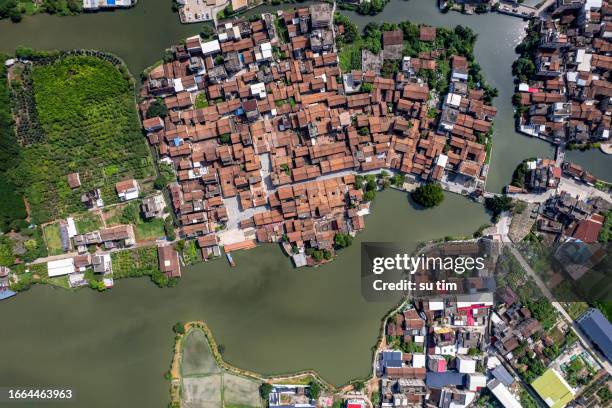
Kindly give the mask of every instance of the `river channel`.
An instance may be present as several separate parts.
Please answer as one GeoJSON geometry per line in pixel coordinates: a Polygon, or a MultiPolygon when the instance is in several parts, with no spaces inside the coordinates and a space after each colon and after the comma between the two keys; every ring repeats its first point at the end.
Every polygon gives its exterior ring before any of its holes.
{"type": "MultiPolygon", "coordinates": [[[[177,14],[171,11],[170,0],[143,0],[133,9],[80,15],[70,18],[45,15],[26,17],[20,24],[14,24],[7,20],[0,21],[0,51],[12,52],[16,46],[21,45],[42,49],[88,48],[109,51],[118,55],[124,59],[133,73],[137,75],[146,67],[160,59],[163,49],[199,31],[200,25],[180,25],[177,14]]],[[[524,158],[538,156],[553,156],[553,150],[547,143],[515,133],[511,99],[514,89],[511,66],[515,58],[514,48],[524,34],[525,22],[516,18],[497,14],[479,15],[464,15],[454,12],[446,14],[438,12],[435,0],[391,0],[382,13],[374,17],[362,16],[352,12],[343,12],[362,28],[370,21],[398,22],[406,20],[438,26],[452,26],[459,24],[471,27],[479,35],[475,50],[475,54],[489,82],[501,92],[494,102],[499,111],[495,121],[495,132],[491,166],[488,177],[487,190],[497,193],[508,183],[515,167],[524,158]]],[[[612,181],[612,169],[609,158],[597,150],[585,154],[573,153],[567,157],[575,159],[597,176],[612,181]]],[[[249,13],[277,10],[283,6],[256,8],[249,13]]]]}
{"type": "MultiPolygon", "coordinates": [[[[178,288],[159,289],[144,279],[118,281],[110,292],[99,294],[86,289],[74,292],[38,286],[1,304],[3,356],[0,365],[0,386],[71,387],[76,395],[78,407],[165,407],[168,400],[168,383],[162,376],[169,367],[173,338],[171,327],[176,321],[205,320],[226,351],[224,356],[231,364],[268,374],[276,374],[311,368],[336,385],[369,373],[371,361],[370,349],[376,340],[381,318],[397,299],[382,303],[366,303],[360,295],[359,268],[359,244],[363,241],[402,241],[413,246],[418,242],[447,235],[470,234],[489,219],[482,207],[456,195],[447,194],[444,203],[434,210],[418,211],[411,206],[403,193],[389,191],[379,194],[366,221],[366,230],[331,264],[320,268],[295,270],[276,245],[266,245],[250,251],[235,253],[237,268],[229,268],[224,259],[200,264],[185,270],[178,288]]],[[[66,48],[92,48],[113,52],[124,59],[134,75],[160,58],[162,49],[199,30],[199,25],[182,26],[170,8],[170,0],[141,0],[135,9],[65,18],[43,15],[26,18],[21,24],[0,21],[0,51],[12,51],[18,44],[43,49],[66,48]]],[[[461,24],[469,26],[479,34],[476,55],[489,81],[500,90],[492,164],[487,189],[497,192],[507,183],[516,164],[526,157],[552,154],[552,149],[543,142],[514,133],[510,100],[513,90],[510,66],[515,57],[512,51],[523,33],[524,21],[499,15],[471,16],[438,13],[433,0],[392,0],[381,15],[368,18],[348,13],[361,27],[369,21],[399,21],[408,19],[437,26],[461,24]]],[[[597,168],[610,173],[604,155],[589,151],[588,162],[602,163],[597,168]]]]}
{"type": "Polygon", "coordinates": [[[268,374],[278,374],[312,368],[329,381],[338,385],[369,374],[371,365],[371,347],[375,344],[382,318],[398,298],[390,297],[388,302],[370,304],[362,298],[360,290],[360,243],[370,241],[404,242],[409,248],[421,241],[448,235],[468,235],[490,219],[481,206],[449,192],[441,206],[433,210],[416,210],[408,203],[407,194],[395,191],[380,192],[366,221],[366,230],[332,263],[321,267],[295,270],[277,245],[265,245],[253,250],[233,253],[238,267],[230,268],[224,259],[200,264],[185,270],[178,287],[159,289],[145,279],[118,280],[112,290],[101,294],[85,289],[73,292],[41,286],[2,302],[2,346],[4,350],[0,372],[0,385],[72,387],[76,395],[79,407],[166,407],[169,384],[162,376],[169,366],[173,344],[172,325],[177,321],[206,320],[219,343],[225,345],[224,359],[235,365],[268,374]]]}

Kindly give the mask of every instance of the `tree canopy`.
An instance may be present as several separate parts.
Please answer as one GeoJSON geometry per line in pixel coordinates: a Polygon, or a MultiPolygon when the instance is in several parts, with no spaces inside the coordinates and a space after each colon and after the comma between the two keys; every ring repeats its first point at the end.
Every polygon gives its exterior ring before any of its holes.
{"type": "Polygon", "coordinates": [[[441,204],[444,199],[443,189],[439,183],[427,183],[416,188],[411,194],[412,199],[418,204],[426,208],[431,208],[441,204]]]}

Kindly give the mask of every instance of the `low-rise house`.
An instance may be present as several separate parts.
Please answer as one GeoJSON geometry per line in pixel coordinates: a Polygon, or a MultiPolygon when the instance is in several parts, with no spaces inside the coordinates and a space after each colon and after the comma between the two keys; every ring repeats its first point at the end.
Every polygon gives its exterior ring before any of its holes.
{"type": "Polygon", "coordinates": [[[459,373],[470,374],[475,373],[476,369],[476,360],[470,357],[461,355],[456,357],[456,363],[457,369],[459,373]]]}
{"type": "Polygon", "coordinates": [[[158,194],[153,196],[147,197],[143,199],[141,205],[141,209],[145,219],[159,218],[163,218],[165,207],[165,202],[162,194],[158,194]]]}
{"type": "Polygon", "coordinates": [[[138,182],[134,179],[128,179],[116,183],[115,187],[120,201],[126,201],[138,198],[140,192],[138,182]]]}
{"type": "Polygon", "coordinates": [[[167,244],[163,244],[158,247],[158,253],[159,267],[160,271],[170,278],[176,278],[181,276],[181,267],[178,253],[172,245],[167,244]]]}
{"type": "Polygon", "coordinates": [[[91,256],[91,262],[93,269],[94,273],[103,274],[108,274],[112,273],[112,262],[111,257],[109,253],[105,253],[101,254],[95,254],[91,256]]]}
{"type": "Polygon", "coordinates": [[[75,189],[81,186],[81,184],[80,177],[78,172],[74,172],[76,173],[71,173],[67,175],[67,180],[68,184],[71,189],[75,189]]]}

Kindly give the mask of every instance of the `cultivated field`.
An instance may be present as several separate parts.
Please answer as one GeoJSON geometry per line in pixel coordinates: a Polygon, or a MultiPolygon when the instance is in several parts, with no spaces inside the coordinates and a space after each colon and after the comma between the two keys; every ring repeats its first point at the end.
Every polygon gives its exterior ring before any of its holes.
{"type": "Polygon", "coordinates": [[[119,69],[110,62],[91,56],[62,56],[48,64],[35,64],[33,68],[24,71],[26,77],[22,93],[27,96],[15,107],[19,122],[30,121],[17,132],[23,144],[20,161],[12,173],[12,178],[24,192],[31,206],[33,222],[42,222],[84,210],[79,198],[83,192],[95,188],[100,188],[105,203],[109,204],[118,200],[114,188],[115,182],[131,177],[142,179],[154,175],[151,156],[142,135],[134,102],[133,89],[129,81],[119,69]],[[66,176],[70,172],[79,172],[82,186],[74,190],[69,189],[66,176]]]}
{"type": "Polygon", "coordinates": [[[212,374],[221,372],[215,361],[207,341],[205,334],[199,330],[193,330],[188,334],[183,343],[183,351],[181,365],[182,376],[203,375],[212,374]]]}
{"type": "Polygon", "coordinates": [[[224,402],[225,407],[245,408],[248,407],[260,407],[259,383],[253,380],[243,377],[228,373],[224,373],[223,378],[224,402]]]}
{"type": "Polygon", "coordinates": [[[222,374],[213,374],[202,377],[188,377],[182,379],[183,387],[183,398],[184,406],[188,408],[218,408],[222,406],[221,402],[222,374]]]}
{"type": "Polygon", "coordinates": [[[259,395],[259,382],[248,378],[232,374],[222,369],[217,365],[205,335],[203,331],[195,329],[188,333],[182,344],[181,374],[182,378],[182,399],[184,407],[193,408],[216,408],[220,407],[231,408],[254,408],[261,407],[261,401],[259,395]]]}

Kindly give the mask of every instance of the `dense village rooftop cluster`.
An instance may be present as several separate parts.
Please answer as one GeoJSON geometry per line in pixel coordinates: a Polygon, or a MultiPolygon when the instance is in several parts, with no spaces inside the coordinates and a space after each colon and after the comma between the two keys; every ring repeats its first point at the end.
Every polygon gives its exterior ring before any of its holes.
{"type": "Polygon", "coordinates": [[[544,20],[535,20],[526,41],[525,58],[521,58],[515,70],[523,82],[519,86],[515,102],[521,106],[520,111],[519,127],[522,132],[547,139],[555,143],[585,144],[609,140],[610,132],[612,85],[610,74],[612,66],[612,8],[606,0],[584,0],[578,1],[558,0],[556,12],[544,20]]]}
{"type": "Polygon", "coordinates": [[[528,159],[521,163],[515,172],[513,183],[505,188],[507,193],[527,193],[542,194],[551,193],[548,198],[530,211],[532,220],[529,225],[535,224],[540,234],[550,243],[576,240],[590,244],[598,242],[600,233],[604,227],[605,217],[612,207],[608,197],[604,194],[588,196],[572,194],[576,191],[565,191],[562,180],[568,181],[587,190],[595,186],[598,181],[594,176],[575,163],[564,162],[559,166],[555,160],[542,158],[528,159]]]}
{"type": "MultiPolygon", "coordinates": [[[[417,297],[402,307],[386,321],[384,342],[376,358],[376,374],[380,383],[380,407],[455,407],[480,406],[493,403],[489,398],[495,398],[503,408],[517,408],[534,403],[523,388],[525,381],[551,407],[562,408],[587,386],[601,367],[586,351],[571,331],[563,325],[559,325],[553,309],[547,301],[539,301],[536,287],[516,269],[508,252],[486,237],[472,242],[445,243],[425,250],[427,255],[472,256],[486,256],[486,266],[478,274],[464,278],[464,292],[433,295],[426,298],[417,297]],[[523,381],[518,381],[517,372],[523,381]]],[[[610,352],[609,335],[602,334],[611,326],[596,309],[589,309],[578,321],[586,328],[585,333],[605,351],[610,352]]]]}
{"type": "Polygon", "coordinates": [[[456,294],[432,296],[416,300],[388,320],[385,329],[387,349],[381,352],[377,362],[377,374],[381,382],[381,402],[383,407],[467,407],[477,399],[481,390],[488,386],[494,392],[500,391],[508,394],[508,398],[518,404],[504,384],[500,387],[498,378],[509,376],[497,358],[484,359],[483,353],[488,343],[486,329],[489,323],[489,316],[493,307],[493,288],[486,282],[492,279],[489,274],[494,271],[500,248],[487,239],[479,241],[443,244],[426,251],[427,256],[444,256],[461,257],[487,254],[488,260],[485,269],[477,276],[462,279],[464,288],[456,294]]]}
{"type": "MultiPolygon", "coordinates": [[[[173,205],[180,222],[182,237],[196,237],[208,256],[220,241],[228,248],[243,241],[275,242],[283,238],[294,246],[331,250],[336,232],[352,233],[365,227],[362,216],[368,211],[360,185],[355,185],[354,172],[373,173],[385,168],[411,175],[419,181],[444,181],[448,178],[473,188],[483,185],[486,148],[481,142],[489,129],[496,109],[483,103],[483,90],[467,89],[468,61],[459,55],[452,58],[452,80],[449,95],[440,95],[441,102],[433,101],[429,88],[417,75],[419,69],[429,69],[424,59],[404,57],[401,71],[392,78],[384,78],[374,71],[353,71],[343,76],[338,65],[331,4],[315,4],[305,8],[263,15],[255,21],[235,21],[218,24],[216,40],[203,41],[199,36],[188,38],[184,45],[173,47],[173,60],[151,70],[144,84],[141,108],[149,142],[157,148],[162,161],[174,165],[178,180],[169,187],[173,205]],[[166,117],[151,115],[151,106],[161,102],[169,110],[166,117]]],[[[383,33],[383,53],[401,45],[402,31],[383,33]]],[[[422,36],[428,41],[435,39],[435,30],[425,29],[422,36]]],[[[402,59],[402,51],[393,53],[393,58],[402,59]]]]}

